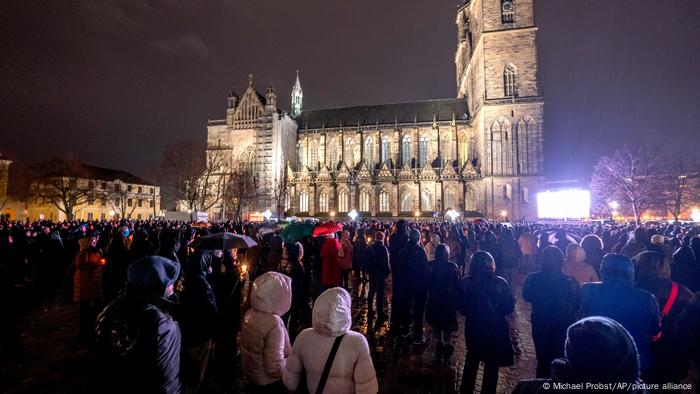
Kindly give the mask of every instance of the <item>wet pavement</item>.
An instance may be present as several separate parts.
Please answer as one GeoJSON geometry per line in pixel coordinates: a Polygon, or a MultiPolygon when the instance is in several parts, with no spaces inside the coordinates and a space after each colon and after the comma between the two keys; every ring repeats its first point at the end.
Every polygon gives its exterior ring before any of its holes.
{"type": "MultiPolygon", "coordinates": [[[[30,316],[12,318],[0,322],[0,393],[69,393],[96,392],[94,382],[90,381],[91,372],[100,367],[94,361],[94,357],[87,344],[78,339],[78,327],[79,315],[78,306],[74,304],[51,303],[37,308],[30,316]]],[[[459,330],[453,333],[452,342],[455,346],[455,352],[447,365],[434,363],[435,347],[429,324],[425,324],[424,336],[429,342],[423,345],[413,345],[411,341],[389,334],[388,322],[381,324],[375,329],[374,315],[368,313],[365,285],[352,289],[353,299],[353,329],[366,335],[369,341],[382,393],[458,393],[466,352],[463,329],[463,318],[459,317],[459,330]]],[[[510,393],[519,380],[534,378],[536,365],[534,347],[530,333],[530,305],[518,298],[513,320],[520,351],[514,366],[499,371],[498,393],[510,393]]],[[[203,386],[202,393],[247,393],[247,383],[239,368],[231,367],[231,374],[215,372],[216,359],[210,365],[210,371],[203,386]]],[[[390,283],[387,287],[387,311],[390,311],[390,283]]],[[[482,370],[477,377],[477,392],[479,392],[482,370]]],[[[517,295],[521,286],[515,286],[517,295]]]]}

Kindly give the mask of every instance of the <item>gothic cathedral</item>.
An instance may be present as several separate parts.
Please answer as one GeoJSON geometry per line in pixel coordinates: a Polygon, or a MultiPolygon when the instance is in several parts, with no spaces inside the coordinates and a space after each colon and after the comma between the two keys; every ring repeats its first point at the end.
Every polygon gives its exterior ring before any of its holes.
{"type": "MultiPolygon", "coordinates": [[[[258,189],[258,202],[250,211],[285,210],[279,215],[343,219],[354,209],[363,217],[440,217],[453,208],[465,217],[481,217],[516,220],[537,218],[535,195],[544,188],[543,163],[543,98],[538,89],[536,39],[533,0],[470,0],[457,9],[456,98],[393,104],[312,110],[303,110],[303,93],[298,74],[293,88],[290,113],[277,110],[274,88],[263,95],[255,90],[251,75],[247,90],[240,99],[233,91],[229,95],[226,119],[208,121],[208,153],[224,152],[234,167],[251,167],[258,189]],[[274,204],[280,185],[284,185],[283,204],[274,204]]],[[[214,209],[213,218],[224,211],[214,209]]]]}

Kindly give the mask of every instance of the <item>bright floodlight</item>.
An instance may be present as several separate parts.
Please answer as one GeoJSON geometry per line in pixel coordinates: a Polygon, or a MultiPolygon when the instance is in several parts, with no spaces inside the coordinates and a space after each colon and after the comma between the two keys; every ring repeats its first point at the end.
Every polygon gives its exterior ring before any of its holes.
{"type": "Polygon", "coordinates": [[[270,210],[269,209],[262,213],[262,216],[266,219],[264,220],[269,220],[272,216],[272,214],[270,210]]]}
{"type": "Polygon", "coordinates": [[[460,214],[458,212],[453,209],[451,209],[446,212],[447,217],[448,215],[452,221],[455,221],[458,216],[459,218],[460,214]]]}
{"type": "Polygon", "coordinates": [[[354,209],[348,213],[348,216],[354,221],[358,215],[357,211],[354,209]]]}
{"type": "Polygon", "coordinates": [[[552,219],[577,219],[590,217],[590,192],[586,190],[570,189],[566,190],[541,192],[537,194],[538,210],[538,217],[552,219]]]}
{"type": "Polygon", "coordinates": [[[700,222],[700,209],[693,209],[691,215],[691,219],[695,222],[700,222]]]}

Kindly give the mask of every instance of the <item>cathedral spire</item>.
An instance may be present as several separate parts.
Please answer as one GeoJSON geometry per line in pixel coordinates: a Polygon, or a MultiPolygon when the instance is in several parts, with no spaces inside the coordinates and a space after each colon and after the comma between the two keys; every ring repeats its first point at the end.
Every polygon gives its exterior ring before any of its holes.
{"type": "Polygon", "coordinates": [[[299,69],[296,72],[296,80],[292,90],[291,97],[291,116],[296,117],[300,115],[302,111],[303,93],[299,77],[299,69]]]}

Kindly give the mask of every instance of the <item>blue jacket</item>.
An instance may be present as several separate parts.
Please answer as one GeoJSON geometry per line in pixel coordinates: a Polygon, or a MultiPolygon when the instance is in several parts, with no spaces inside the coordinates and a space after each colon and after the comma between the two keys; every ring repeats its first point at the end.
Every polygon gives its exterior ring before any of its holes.
{"type": "Polygon", "coordinates": [[[621,279],[610,279],[600,283],[586,283],[581,287],[582,307],[582,313],[584,317],[593,316],[605,316],[618,322],[629,332],[636,344],[640,359],[640,364],[642,371],[647,370],[653,366],[653,360],[651,350],[651,338],[659,332],[659,308],[656,298],[647,291],[635,288],[632,281],[621,279]]]}

